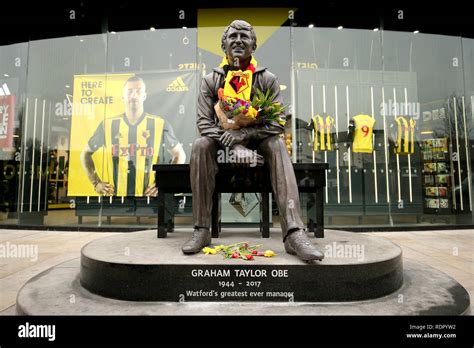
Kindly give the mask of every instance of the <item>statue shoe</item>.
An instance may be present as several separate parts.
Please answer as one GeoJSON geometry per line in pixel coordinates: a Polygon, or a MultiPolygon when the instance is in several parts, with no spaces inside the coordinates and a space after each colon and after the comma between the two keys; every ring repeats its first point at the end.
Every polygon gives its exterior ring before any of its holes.
{"type": "Polygon", "coordinates": [[[182,247],[183,254],[195,254],[201,252],[202,248],[211,244],[211,233],[209,229],[201,228],[196,228],[193,233],[192,238],[187,241],[182,247]]]}
{"type": "Polygon", "coordinates": [[[321,260],[324,258],[324,254],[313,245],[310,240],[307,236],[304,230],[299,229],[286,237],[284,244],[286,252],[293,255],[297,255],[300,259],[304,261],[321,260]]]}

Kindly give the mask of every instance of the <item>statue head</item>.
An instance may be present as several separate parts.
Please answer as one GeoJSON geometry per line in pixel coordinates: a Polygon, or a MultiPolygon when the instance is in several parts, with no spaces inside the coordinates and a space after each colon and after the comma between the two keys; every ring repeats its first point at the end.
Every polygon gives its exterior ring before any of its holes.
{"type": "Polygon", "coordinates": [[[255,32],[252,26],[248,22],[241,20],[234,20],[225,30],[222,36],[221,45],[222,49],[226,55],[230,64],[235,67],[244,66],[250,62],[250,57],[257,47],[257,40],[255,32]]]}

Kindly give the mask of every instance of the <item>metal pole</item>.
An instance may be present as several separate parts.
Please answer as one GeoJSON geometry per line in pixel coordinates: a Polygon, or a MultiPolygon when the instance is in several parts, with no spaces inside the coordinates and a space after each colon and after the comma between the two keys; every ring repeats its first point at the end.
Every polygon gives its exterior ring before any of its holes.
{"type": "MultiPolygon", "coordinates": [[[[311,97],[311,117],[310,122],[314,122],[312,120],[312,118],[314,115],[314,105],[313,84],[311,84],[311,94],[310,99],[311,97]]],[[[315,163],[315,152],[314,148],[315,144],[315,132],[314,125],[313,123],[312,136],[313,143],[312,156],[312,163],[315,163]]]]}
{"type": "MultiPolygon", "coordinates": [[[[412,189],[412,182],[411,163],[411,154],[409,151],[408,156],[408,165],[409,185],[409,198],[410,204],[413,200],[412,189]]],[[[404,90],[405,100],[405,116],[408,117],[408,104],[407,89],[406,86],[404,90]]],[[[413,128],[413,132],[415,131],[413,128]]]]}
{"type": "MultiPolygon", "coordinates": [[[[387,199],[387,203],[389,203],[389,208],[390,206],[390,200],[389,179],[388,158],[388,143],[387,138],[386,117],[386,108],[384,107],[383,110],[383,116],[384,138],[385,158],[385,167],[386,185],[387,199]]],[[[384,87],[382,87],[382,100],[383,104],[385,107],[385,100],[384,87]]]]}
{"type": "MultiPolygon", "coordinates": [[[[337,187],[337,200],[339,205],[340,203],[340,191],[339,182],[340,178],[339,155],[339,146],[338,147],[338,149],[336,149],[336,165],[337,173],[336,171],[337,181],[336,179],[337,187]]],[[[338,113],[337,92],[337,86],[335,86],[335,115],[336,133],[336,137],[338,145],[340,144],[339,143],[338,136],[338,113]]]]}
{"type": "MultiPolygon", "coordinates": [[[[325,200],[327,204],[328,202],[328,186],[327,181],[328,183],[327,173],[329,171],[325,171],[325,183],[326,181],[325,190],[325,200]]],[[[324,84],[323,86],[323,112],[325,115],[326,111],[326,89],[324,84]]],[[[327,148],[325,152],[324,150],[324,162],[327,163],[327,148]]],[[[329,129],[327,129],[326,133],[326,137],[330,136],[329,135],[329,129]]],[[[327,117],[327,115],[324,116],[327,117]]]]}
{"type": "MultiPolygon", "coordinates": [[[[375,203],[378,203],[378,191],[377,172],[377,165],[375,145],[375,134],[373,134],[373,139],[374,149],[373,153],[374,181],[374,185],[375,191],[374,189],[375,199],[375,203]]],[[[370,89],[371,93],[371,108],[372,116],[375,120],[374,111],[374,103],[373,88],[372,85],[370,89]]]]}
{"type": "Polygon", "coordinates": [[[461,167],[460,159],[461,155],[460,152],[459,135],[458,131],[457,112],[457,102],[456,97],[453,98],[454,110],[455,127],[456,143],[457,158],[458,170],[458,177],[460,188],[460,205],[462,211],[463,209],[463,201],[462,188],[461,167]]]}
{"type": "MultiPolygon", "coordinates": [[[[455,186],[454,165],[453,164],[453,157],[451,154],[450,159],[450,169],[451,173],[450,173],[452,185],[451,186],[452,190],[453,204],[453,209],[457,209],[456,195],[455,186]]],[[[449,145],[450,153],[453,154],[453,144],[452,129],[452,125],[451,118],[449,115],[449,137],[450,141],[449,145]]],[[[450,110],[451,106],[450,103],[450,99],[448,99],[448,109],[450,114],[450,110]]]]}
{"type": "Polygon", "coordinates": [[[45,183],[46,193],[45,191],[43,202],[44,200],[44,205],[43,205],[46,211],[48,204],[48,194],[47,194],[49,170],[50,159],[49,155],[50,149],[50,143],[51,133],[49,130],[51,129],[52,103],[50,100],[48,110],[48,124],[46,127],[47,136],[46,139],[46,172],[45,183]]]}
{"type": "MultiPolygon", "coordinates": [[[[401,188],[400,175],[400,171],[399,154],[396,154],[397,170],[397,176],[398,194],[398,202],[400,202],[402,201],[401,196],[401,188]]],[[[394,100],[395,110],[398,111],[396,96],[396,90],[397,89],[393,88],[393,94],[394,100]]],[[[397,116],[396,114],[395,117],[397,116]]]]}
{"type": "Polygon", "coordinates": [[[98,221],[98,227],[101,227],[102,223],[102,215],[103,205],[101,203],[101,198],[100,193],[98,197],[98,202],[100,206],[99,208],[98,221]]]}
{"type": "Polygon", "coordinates": [[[30,206],[29,211],[32,212],[33,191],[34,175],[35,152],[35,146],[36,126],[37,106],[37,98],[35,98],[34,117],[33,133],[32,142],[33,149],[32,150],[32,158],[31,171],[30,192],[30,206]]]}
{"type": "MultiPolygon", "coordinates": [[[[295,68],[294,51],[295,50],[291,49],[291,68],[292,66],[291,75],[291,90],[292,110],[291,108],[292,114],[292,120],[291,124],[292,132],[292,146],[293,150],[292,153],[292,157],[293,163],[297,163],[297,157],[296,134],[296,120],[297,110],[296,95],[295,68]]],[[[293,31],[291,26],[290,29],[290,46],[293,47],[293,31]]],[[[200,51],[198,55],[202,56],[200,51]]]]}
{"type": "MultiPolygon", "coordinates": [[[[352,203],[352,188],[351,183],[352,185],[351,174],[351,149],[349,146],[348,151],[348,170],[349,178],[348,176],[349,182],[349,202],[352,203]]],[[[349,104],[349,89],[347,84],[346,87],[346,102],[347,122],[347,126],[348,128],[350,123],[349,104]]]]}
{"type": "Polygon", "coordinates": [[[42,183],[41,185],[42,173],[42,166],[43,146],[44,128],[45,108],[45,100],[43,100],[43,104],[42,123],[41,135],[40,154],[40,159],[39,164],[40,162],[39,177],[38,182],[39,186],[38,195],[38,208],[37,210],[39,213],[40,209],[40,205],[41,189],[42,183]]]}
{"type": "Polygon", "coordinates": [[[23,157],[22,170],[23,174],[22,181],[21,204],[21,213],[23,213],[24,209],[24,191],[25,183],[26,169],[25,165],[26,159],[27,144],[28,118],[28,108],[29,104],[28,102],[28,98],[26,98],[26,103],[24,119],[25,121],[25,130],[23,136],[24,140],[23,153],[23,157]]]}

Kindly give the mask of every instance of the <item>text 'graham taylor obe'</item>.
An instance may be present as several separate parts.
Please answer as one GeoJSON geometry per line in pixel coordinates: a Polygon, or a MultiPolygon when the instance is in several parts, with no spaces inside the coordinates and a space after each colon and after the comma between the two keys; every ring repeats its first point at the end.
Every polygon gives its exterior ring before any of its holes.
{"type": "MultiPolygon", "coordinates": [[[[261,277],[265,278],[268,277],[266,269],[236,269],[232,270],[226,269],[193,269],[191,272],[192,277],[229,277],[233,276],[238,277],[261,277]]],[[[279,277],[284,278],[288,277],[288,270],[284,269],[274,269],[270,271],[270,277],[279,277]]]]}

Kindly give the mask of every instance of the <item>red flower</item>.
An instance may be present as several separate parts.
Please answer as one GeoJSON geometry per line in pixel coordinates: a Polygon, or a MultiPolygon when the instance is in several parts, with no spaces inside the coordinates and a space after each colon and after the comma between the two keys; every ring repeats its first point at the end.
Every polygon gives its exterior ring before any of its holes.
{"type": "Polygon", "coordinates": [[[253,258],[254,260],[253,255],[249,254],[250,255],[246,255],[246,259],[249,260],[253,260],[253,258]]]}
{"type": "Polygon", "coordinates": [[[258,253],[258,251],[257,250],[253,250],[252,253],[253,255],[257,255],[258,253]]]}
{"type": "Polygon", "coordinates": [[[232,254],[232,258],[239,258],[240,256],[239,252],[235,252],[232,254]]]}
{"type": "Polygon", "coordinates": [[[229,108],[231,107],[227,106],[226,105],[225,110],[229,111],[231,109],[229,108]]]}

